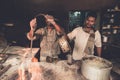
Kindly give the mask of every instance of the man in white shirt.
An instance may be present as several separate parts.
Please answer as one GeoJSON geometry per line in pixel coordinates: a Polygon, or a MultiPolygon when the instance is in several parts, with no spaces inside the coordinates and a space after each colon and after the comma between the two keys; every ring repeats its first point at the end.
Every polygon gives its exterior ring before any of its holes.
{"type": "Polygon", "coordinates": [[[82,58],[83,57],[87,55],[93,55],[94,53],[94,46],[96,46],[97,50],[98,57],[99,56],[101,56],[101,46],[102,48],[101,37],[100,33],[97,29],[96,31],[93,26],[95,25],[96,18],[96,14],[92,13],[88,13],[87,17],[85,21],[84,27],[78,27],[76,28],[71,32],[67,34],[69,40],[74,40],[74,46],[73,53],[72,55],[74,60],[81,60],[82,58]]]}

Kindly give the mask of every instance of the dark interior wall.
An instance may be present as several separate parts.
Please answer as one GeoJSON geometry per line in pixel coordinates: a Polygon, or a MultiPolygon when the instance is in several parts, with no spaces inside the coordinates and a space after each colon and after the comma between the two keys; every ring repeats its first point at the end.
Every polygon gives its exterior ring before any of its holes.
{"type": "MultiPolygon", "coordinates": [[[[120,10],[120,1],[118,0],[48,0],[50,1],[46,0],[0,0],[0,28],[4,34],[5,38],[7,39],[8,43],[12,43],[12,45],[22,46],[29,47],[30,47],[30,41],[27,39],[26,34],[30,29],[29,22],[34,16],[40,13],[43,13],[52,15],[56,18],[58,19],[58,24],[65,29],[66,33],[70,32],[69,31],[69,11],[90,11],[88,10],[97,11],[98,13],[97,25],[96,23],[98,29],[101,27],[99,21],[100,23],[101,16],[100,18],[100,13],[104,10],[108,8],[112,8],[116,6],[114,5],[118,5],[118,6],[120,10]],[[9,26],[5,26],[4,23],[12,23],[15,25],[11,27],[9,26]]],[[[116,54],[120,52],[120,49],[115,47],[108,47],[108,48],[104,50],[104,54],[105,53],[103,57],[108,58],[114,58],[119,57],[119,54],[116,54]]],[[[34,41],[33,44],[34,47],[39,47],[39,41],[34,41]]]]}
{"type": "Polygon", "coordinates": [[[26,35],[25,35],[29,30],[29,22],[33,17],[39,13],[45,13],[52,15],[58,19],[58,23],[65,29],[66,32],[70,31],[68,30],[69,24],[68,26],[69,20],[68,12],[72,10],[99,10],[107,8],[115,5],[116,1],[117,0],[90,0],[92,1],[86,0],[83,1],[79,0],[72,1],[70,0],[49,0],[51,1],[45,0],[13,0],[0,0],[0,8],[1,12],[0,13],[0,26],[4,27],[3,24],[8,22],[16,24],[13,26],[15,27],[6,27],[5,25],[5,34],[10,41],[13,40],[17,40],[17,42],[24,44],[24,41],[26,41],[26,35]]]}
{"type": "Polygon", "coordinates": [[[24,20],[22,19],[26,20],[25,19],[29,20],[30,19],[35,15],[38,13],[42,13],[52,11],[64,11],[68,10],[66,11],[73,10],[100,10],[111,7],[115,6],[116,2],[117,4],[119,0],[89,0],[91,1],[87,0],[74,0],[76,1],[70,0],[49,0],[51,1],[47,0],[0,0],[0,10],[1,10],[0,14],[0,18],[5,19],[19,19],[24,20]]]}
{"type": "Polygon", "coordinates": [[[55,10],[53,11],[48,11],[47,14],[52,15],[57,19],[58,19],[57,22],[59,25],[65,29],[65,31],[68,31],[68,27],[69,19],[69,13],[68,15],[69,11],[63,10],[55,10]]]}

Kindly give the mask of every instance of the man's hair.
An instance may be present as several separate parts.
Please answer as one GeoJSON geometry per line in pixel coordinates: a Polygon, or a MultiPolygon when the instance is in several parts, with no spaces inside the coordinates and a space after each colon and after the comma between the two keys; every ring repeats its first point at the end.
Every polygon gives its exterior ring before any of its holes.
{"type": "Polygon", "coordinates": [[[90,17],[94,17],[96,20],[97,16],[96,12],[88,12],[86,18],[90,17]]]}
{"type": "Polygon", "coordinates": [[[46,19],[43,15],[39,14],[35,16],[37,24],[37,27],[45,27],[46,25],[46,19]]]}

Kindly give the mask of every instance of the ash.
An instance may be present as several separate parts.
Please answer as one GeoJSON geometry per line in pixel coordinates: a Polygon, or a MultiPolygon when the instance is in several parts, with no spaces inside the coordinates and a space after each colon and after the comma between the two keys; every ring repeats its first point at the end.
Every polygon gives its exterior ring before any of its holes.
{"type": "MultiPolygon", "coordinates": [[[[42,71],[41,74],[42,79],[37,79],[40,80],[88,80],[84,78],[81,74],[80,72],[79,74],[79,67],[80,69],[79,65],[81,65],[77,63],[77,64],[68,65],[66,61],[60,61],[56,63],[39,62],[37,64],[39,63],[39,65],[42,71]]],[[[31,80],[31,72],[30,74],[27,70],[26,72],[26,80],[31,80]]],[[[18,74],[13,75],[10,79],[7,80],[17,80],[18,76],[18,74]]],[[[34,62],[33,65],[35,64],[34,62]]]]}
{"type": "Polygon", "coordinates": [[[50,63],[43,63],[45,62],[41,63],[41,65],[43,68],[43,76],[44,80],[88,80],[84,78],[79,71],[80,66],[79,68],[80,63],[79,66],[77,62],[77,64],[70,65],[66,64],[68,63],[64,61],[60,61],[57,63],[52,63],[54,64],[50,63]]]}

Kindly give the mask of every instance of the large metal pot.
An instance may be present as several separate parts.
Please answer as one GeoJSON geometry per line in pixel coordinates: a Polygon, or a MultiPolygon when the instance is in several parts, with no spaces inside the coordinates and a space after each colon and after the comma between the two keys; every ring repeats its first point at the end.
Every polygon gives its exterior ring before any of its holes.
{"type": "Polygon", "coordinates": [[[58,42],[60,46],[62,51],[64,52],[62,53],[70,52],[71,50],[71,48],[68,42],[63,35],[62,37],[58,39],[58,42]]]}
{"type": "Polygon", "coordinates": [[[81,70],[82,75],[88,79],[89,80],[110,80],[110,74],[112,67],[112,63],[109,61],[105,59],[95,56],[85,56],[87,57],[83,57],[82,61],[81,70]]]}

